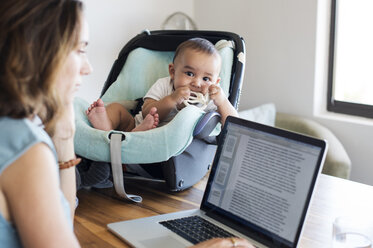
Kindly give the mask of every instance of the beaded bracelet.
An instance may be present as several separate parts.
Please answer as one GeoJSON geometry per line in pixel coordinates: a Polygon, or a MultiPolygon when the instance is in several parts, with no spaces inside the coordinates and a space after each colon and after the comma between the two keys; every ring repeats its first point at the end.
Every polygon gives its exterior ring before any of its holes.
{"type": "Polygon", "coordinates": [[[76,158],[75,156],[75,158],[65,162],[58,162],[59,167],[60,171],[61,169],[65,169],[75,166],[81,162],[81,158],[76,158]]]}

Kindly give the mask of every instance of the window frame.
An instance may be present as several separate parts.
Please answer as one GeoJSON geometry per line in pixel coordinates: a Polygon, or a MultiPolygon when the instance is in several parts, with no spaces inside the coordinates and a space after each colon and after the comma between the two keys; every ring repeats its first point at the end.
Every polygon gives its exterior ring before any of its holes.
{"type": "Polygon", "coordinates": [[[334,58],[336,38],[335,36],[336,32],[337,12],[337,0],[331,0],[331,13],[330,28],[329,51],[328,76],[327,99],[327,110],[332,112],[351,115],[364,117],[373,118],[373,106],[371,105],[362,104],[335,100],[333,96],[334,72],[334,58]]]}

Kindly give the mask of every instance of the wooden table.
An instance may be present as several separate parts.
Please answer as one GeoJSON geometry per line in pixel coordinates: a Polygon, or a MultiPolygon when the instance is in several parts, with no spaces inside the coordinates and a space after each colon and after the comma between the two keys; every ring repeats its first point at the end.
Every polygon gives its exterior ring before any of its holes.
{"type": "MultiPolygon", "coordinates": [[[[150,216],[182,210],[198,208],[201,200],[206,183],[206,178],[191,188],[185,191],[176,193],[168,192],[163,184],[159,183],[141,183],[127,182],[126,192],[140,195],[144,198],[141,204],[130,203],[119,199],[115,196],[113,189],[99,190],[89,190],[83,189],[78,192],[79,204],[76,213],[74,224],[76,234],[82,247],[129,247],[125,243],[108,231],[106,227],[108,223],[150,216]]],[[[321,174],[319,179],[306,222],[304,231],[300,241],[299,247],[330,247],[331,243],[332,227],[332,223],[335,217],[342,215],[349,215],[359,213],[367,213],[373,216],[372,212],[373,202],[373,187],[366,185],[321,174]]]]}

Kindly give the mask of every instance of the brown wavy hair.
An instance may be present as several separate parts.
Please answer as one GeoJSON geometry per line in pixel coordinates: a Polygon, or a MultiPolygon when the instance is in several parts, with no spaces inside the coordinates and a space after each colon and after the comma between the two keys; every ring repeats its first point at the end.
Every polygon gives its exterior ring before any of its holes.
{"type": "Polygon", "coordinates": [[[74,0],[0,0],[0,116],[6,116],[14,118],[27,118],[37,114],[42,120],[46,127],[46,131],[52,136],[56,121],[61,113],[63,107],[56,88],[56,77],[68,55],[78,44],[81,25],[81,19],[83,6],[82,2],[74,0]]]}

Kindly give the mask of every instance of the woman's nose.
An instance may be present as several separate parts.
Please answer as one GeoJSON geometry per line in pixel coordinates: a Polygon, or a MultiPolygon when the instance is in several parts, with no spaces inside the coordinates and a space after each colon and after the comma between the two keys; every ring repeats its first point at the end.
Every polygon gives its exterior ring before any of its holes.
{"type": "Polygon", "coordinates": [[[81,70],[81,74],[84,75],[90,75],[88,74],[92,73],[93,69],[88,59],[86,59],[83,63],[82,69],[81,70]]]}

